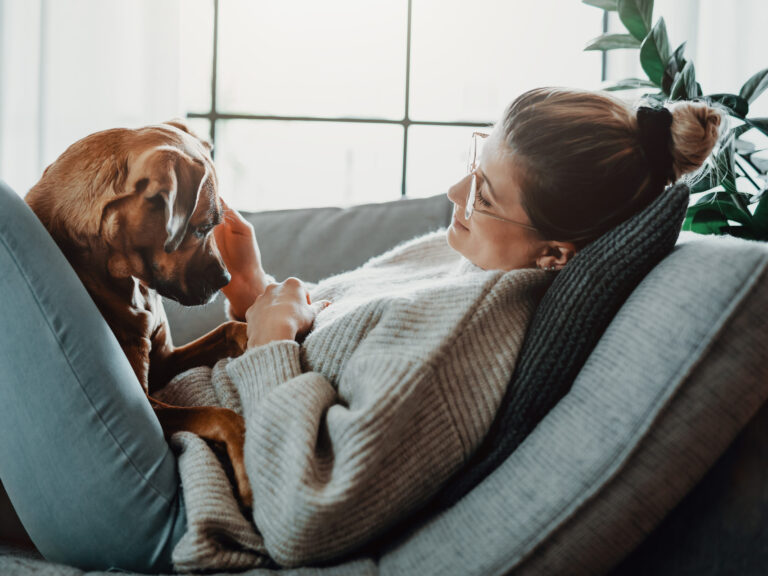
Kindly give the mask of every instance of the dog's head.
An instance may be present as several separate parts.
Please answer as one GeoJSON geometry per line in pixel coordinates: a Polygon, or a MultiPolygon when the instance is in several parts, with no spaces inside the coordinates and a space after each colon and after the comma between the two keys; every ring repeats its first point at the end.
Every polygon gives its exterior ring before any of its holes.
{"type": "Polygon", "coordinates": [[[72,146],[45,171],[42,181],[27,195],[27,200],[39,215],[48,213],[48,228],[55,237],[64,235],[69,242],[96,253],[103,252],[108,273],[117,278],[133,276],[149,287],[185,305],[201,304],[209,301],[230,279],[216,246],[211,230],[224,219],[217,191],[218,182],[208,145],[196,136],[180,121],[135,130],[121,129],[105,131],[87,137],[72,146]],[[56,200],[47,198],[46,189],[55,192],[56,200]]]}

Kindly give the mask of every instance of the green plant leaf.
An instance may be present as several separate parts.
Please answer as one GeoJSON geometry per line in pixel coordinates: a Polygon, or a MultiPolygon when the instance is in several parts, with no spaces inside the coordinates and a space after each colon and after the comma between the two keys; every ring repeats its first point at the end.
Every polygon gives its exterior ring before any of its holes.
{"type": "Polygon", "coordinates": [[[616,91],[652,87],[656,87],[653,83],[644,79],[632,78],[628,78],[609,84],[601,86],[601,89],[607,91],[616,91]]]}
{"type": "Polygon", "coordinates": [[[753,227],[760,233],[760,239],[767,240],[768,238],[768,194],[763,194],[761,199],[758,204],[753,215],[753,227]]]}
{"type": "Polygon", "coordinates": [[[629,32],[638,40],[641,41],[645,38],[651,29],[652,15],[654,2],[651,0],[618,0],[617,7],[620,19],[629,32]]]}
{"type": "Polygon", "coordinates": [[[719,93],[706,96],[706,99],[710,102],[718,103],[726,107],[731,113],[734,116],[744,120],[749,110],[749,105],[748,101],[740,96],[732,94],[721,94],[719,93]]]}
{"type": "Polygon", "coordinates": [[[651,31],[642,42],[640,50],[640,58],[643,69],[654,84],[661,87],[664,71],[670,58],[670,51],[668,38],[664,19],[660,18],[651,31]]]}
{"type": "Polygon", "coordinates": [[[728,226],[722,229],[724,233],[735,237],[752,240],[757,240],[761,239],[756,232],[752,226],[728,226]]]}
{"type": "Polygon", "coordinates": [[[758,72],[748,79],[742,87],[738,95],[751,103],[765,91],[768,87],[768,69],[765,69],[758,72]]]}
{"type": "Polygon", "coordinates": [[[735,138],[734,131],[730,131],[722,140],[713,159],[714,163],[713,169],[720,185],[729,193],[737,193],[736,183],[734,153],[735,155],[734,144],[735,138]]]}
{"type": "Polygon", "coordinates": [[[640,42],[629,34],[603,34],[590,41],[584,49],[586,51],[595,50],[602,51],[616,49],[635,49],[640,47],[640,42]]]}
{"type": "Polygon", "coordinates": [[[719,185],[719,180],[716,174],[711,167],[707,167],[702,174],[697,177],[697,180],[690,185],[690,190],[691,194],[695,194],[711,190],[719,185]]]}
{"type": "Polygon", "coordinates": [[[747,209],[741,196],[750,196],[743,194],[729,194],[722,192],[718,192],[705,195],[695,204],[688,208],[682,229],[704,234],[730,234],[735,236],[751,238],[757,236],[752,216],[747,209]],[[737,222],[741,226],[735,226],[730,223],[737,222]]]}
{"type": "Polygon", "coordinates": [[[731,132],[734,138],[738,138],[744,133],[753,128],[747,120],[745,123],[732,129],[731,132]]]}
{"type": "Polygon", "coordinates": [[[746,123],[751,127],[755,128],[763,133],[763,134],[768,135],[768,118],[748,118],[750,119],[745,119],[746,123]]]}
{"type": "Polygon", "coordinates": [[[681,71],[677,73],[670,89],[669,95],[671,100],[689,100],[697,97],[697,84],[695,78],[695,73],[693,61],[687,61],[681,71]]]}
{"type": "Polygon", "coordinates": [[[671,87],[675,77],[684,67],[687,61],[683,56],[686,42],[683,42],[674,52],[668,61],[662,79],[662,89],[666,94],[670,94],[671,87]]]}
{"type": "Polygon", "coordinates": [[[589,5],[605,10],[610,11],[617,11],[617,0],[582,0],[583,3],[589,5]]]}
{"type": "Polygon", "coordinates": [[[643,100],[648,102],[648,105],[652,105],[661,106],[666,103],[668,99],[667,95],[662,92],[658,92],[656,93],[649,93],[643,94],[642,99],[643,100]]]}
{"type": "Polygon", "coordinates": [[[732,220],[746,226],[751,226],[752,222],[752,216],[747,207],[750,198],[750,194],[740,193],[715,192],[704,195],[693,205],[703,207],[699,209],[708,209],[717,210],[725,220],[732,220]]]}
{"type": "Polygon", "coordinates": [[[724,229],[728,227],[728,223],[718,211],[709,209],[702,209],[696,206],[690,206],[688,210],[686,217],[683,224],[683,230],[689,230],[696,233],[703,234],[716,234],[721,235],[725,233],[724,229]]]}

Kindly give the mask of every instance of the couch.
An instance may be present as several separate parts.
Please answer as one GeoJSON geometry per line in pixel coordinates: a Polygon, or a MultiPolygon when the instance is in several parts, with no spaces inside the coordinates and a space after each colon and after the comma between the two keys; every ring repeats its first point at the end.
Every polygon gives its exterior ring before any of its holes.
{"type": "MultiPolygon", "coordinates": [[[[503,464],[455,506],[414,526],[405,538],[392,541],[376,552],[341,560],[338,565],[285,571],[292,574],[742,574],[762,574],[768,572],[768,466],[768,405],[768,245],[732,238],[704,237],[683,233],[672,253],[647,275],[615,316],[566,395],[503,464]]],[[[450,205],[443,196],[353,207],[291,210],[246,215],[259,237],[265,268],[279,279],[292,275],[311,281],[352,268],[401,241],[450,223],[450,205]]],[[[31,549],[21,547],[23,535],[6,497],[0,492],[0,574],[83,574],[81,570],[44,561],[31,549]]],[[[221,298],[206,307],[185,309],[169,301],[166,306],[175,342],[181,345],[225,319],[221,298]]]]}

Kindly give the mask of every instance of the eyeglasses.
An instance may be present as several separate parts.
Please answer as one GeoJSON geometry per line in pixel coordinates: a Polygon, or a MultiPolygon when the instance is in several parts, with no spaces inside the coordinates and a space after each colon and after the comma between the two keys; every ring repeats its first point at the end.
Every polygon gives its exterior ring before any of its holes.
{"type": "Polygon", "coordinates": [[[465,220],[469,220],[473,213],[479,213],[508,223],[517,225],[533,231],[538,231],[534,227],[528,224],[508,219],[478,208],[476,205],[478,196],[477,191],[477,184],[478,176],[477,174],[478,162],[485,139],[490,135],[480,132],[473,132],[472,137],[472,143],[470,148],[468,164],[468,173],[472,176],[468,195],[466,203],[464,216],[465,220]]]}

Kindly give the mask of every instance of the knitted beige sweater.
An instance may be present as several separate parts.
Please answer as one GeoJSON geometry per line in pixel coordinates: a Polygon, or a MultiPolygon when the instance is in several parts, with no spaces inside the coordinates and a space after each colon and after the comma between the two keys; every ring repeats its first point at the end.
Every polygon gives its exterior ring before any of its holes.
{"type": "Polygon", "coordinates": [[[178,570],[233,569],[277,563],[283,566],[312,564],[349,553],[425,502],[472,454],[488,430],[511,374],[529,320],[548,283],[548,274],[537,270],[483,271],[449,248],[444,230],[408,242],[350,272],[327,279],[310,288],[312,299],[330,299],[334,303],[317,316],[314,328],[301,345],[291,341],[280,341],[249,350],[238,359],[221,361],[212,369],[198,368],[179,376],[162,392],[163,400],[190,405],[220,404],[242,412],[246,422],[245,459],[254,497],[252,523],[241,514],[224,470],[206,443],[190,433],[174,435],[188,519],[188,530],[174,550],[173,559],[178,570]]]}

